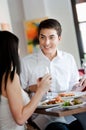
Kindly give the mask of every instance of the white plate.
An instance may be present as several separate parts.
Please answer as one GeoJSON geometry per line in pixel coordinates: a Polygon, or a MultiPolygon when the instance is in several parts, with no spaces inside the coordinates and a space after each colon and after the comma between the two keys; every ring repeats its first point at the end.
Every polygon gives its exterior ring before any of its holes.
{"type": "Polygon", "coordinates": [[[63,104],[63,102],[60,102],[59,104],[59,102],[55,104],[51,104],[47,105],[48,104],[44,105],[43,103],[45,103],[49,101],[50,100],[46,100],[44,101],[39,103],[38,107],[36,108],[48,108],[58,106],[63,104]]]}
{"type": "Polygon", "coordinates": [[[86,102],[83,102],[83,103],[75,105],[69,106],[61,106],[62,108],[67,109],[74,109],[80,107],[81,107],[86,104],[86,102]]]}
{"type": "Polygon", "coordinates": [[[86,95],[86,92],[76,92],[70,91],[72,92],[63,92],[66,93],[74,93],[74,96],[69,96],[65,97],[65,96],[61,98],[64,100],[71,99],[72,98],[76,98],[86,95]]]}

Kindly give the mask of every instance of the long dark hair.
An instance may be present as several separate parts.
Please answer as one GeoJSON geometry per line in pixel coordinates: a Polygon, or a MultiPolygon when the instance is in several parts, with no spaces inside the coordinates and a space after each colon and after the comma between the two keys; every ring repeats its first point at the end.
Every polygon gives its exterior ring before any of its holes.
{"type": "Polygon", "coordinates": [[[14,74],[16,72],[19,76],[20,74],[20,64],[18,52],[18,46],[19,40],[17,36],[10,32],[6,31],[0,31],[0,96],[2,93],[1,89],[2,87],[2,79],[4,74],[5,76],[4,81],[5,85],[5,89],[6,89],[8,77],[10,73],[10,78],[12,82],[14,78],[14,74]]]}

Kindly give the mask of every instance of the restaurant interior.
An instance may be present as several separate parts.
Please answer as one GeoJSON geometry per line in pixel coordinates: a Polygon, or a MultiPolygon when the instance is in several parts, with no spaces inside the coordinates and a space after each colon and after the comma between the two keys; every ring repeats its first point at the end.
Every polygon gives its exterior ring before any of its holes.
{"type": "Polygon", "coordinates": [[[81,69],[84,56],[85,52],[86,54],[86,49],[85,45],[86,44],[81,43],[84,42],[85,43],[86,39],[85,40],[84,35],[86,31],[85,26],[86,28],[86,16],[83,14],[77,17],[79,17],[80,18],[76,18],[77,13],[78,14],[81,13],[81,9],[82,9],[82,13],[84,13],[86,8],[86,1],[84,0],[73,0],[75,1],[70,0],[62,1],[64,0],[56,1],[58,0],[51,1],[53,0],[45,0],[39,1],[41,0],[35,0],[35,3],[34,0],[14,0],[16,1],[8,0],[1,0],[0,3],[0,10],[1,8],[0,15],[0,25],[3,24],[9,24],[10,27],[9,27],[12,32],[19,36],[20,42],[20,53],[22,58],[24,56],[28,54],[27,47],[27,43],[25,33],[25,27],[24,25],[26,21],[29,21],[38,19],[42,19],[46,17],[49,18],[54,18],[58,20],[59,20],[62,25],[62,30],[63,28],[62,35],[62,39],[60,44],[59,47],[60,48],[65,51],[70,52],[74,57],[76,61],[78,68],[81,69]],[[75,10],[74,6],[75,7],[77,8],[77,12],[74,12],[75,10]],[[85,5],[82,7],[83,3],[85,5]],[[79,10],[79,5],[80,7],[80,12],[79,10]],[[83,25],[79,25],[82,24],[83,22],[83,25]],[[82,31],[83,29],[84,31],[84,32],[82,31]]]}
{"type": "MultiPolygon", "coordinates": [[[[13,0],[15,1],[9,0],[0,0],[0,30],[8,30],[14,33],[19,37],[20,41],[19,48],[20,46],[20,56],[21,58],[25,56],[31,52],[28,52],[27,41],[25,30],[25,23],[28,22],[39,20],[47,18],[54,18],[61,22],[62,28],[62,39],[60,43],[59,48],[72,54],[76,60],[77,66],[81,76],[86,73],[86,42],[85,44],[86,40],[86,14],[85,16],[86,8],[86,0],[44,0],[13,0]],[[84,69],[85,71],[82,70],[84,69]]],[[[85,126],[84,130],[86,130],[86,125],[84,118],[86,118],[85,116],[82,120],[82,118],[84,115],[83,113],[83,115],[81,118],[81,119],[85,126]]]]}

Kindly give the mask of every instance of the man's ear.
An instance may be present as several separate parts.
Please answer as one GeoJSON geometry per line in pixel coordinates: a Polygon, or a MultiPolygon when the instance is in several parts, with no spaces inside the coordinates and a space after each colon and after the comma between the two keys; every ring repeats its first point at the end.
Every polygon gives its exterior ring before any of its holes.
{"type": "Polygon", "coordinates": [[[61,40],[61,36],[59,36],[58,39],[61,40]]]}

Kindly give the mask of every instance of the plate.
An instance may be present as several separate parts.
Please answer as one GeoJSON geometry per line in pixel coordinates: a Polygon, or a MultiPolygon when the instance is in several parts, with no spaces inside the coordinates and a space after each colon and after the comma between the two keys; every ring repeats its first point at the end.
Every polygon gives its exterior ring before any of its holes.
{"type": "Polygon", "coordinates": [[[46,100],[44,101],[39,103],[38,107],[36,108],[41,108],[41,109],[45,108],[49,108],[61,105],[63,104],[63,102],[59,102],[55,104],[45,104],[50,101],[52,100],[46,100]]]}
{"type": "Polygon", "coordinates": [[[69,106],[61,106],[62,108],[67,109],[74,109],[80,107],[81,107],[86,104],[86,102],[83,102],[83,103],[75,105],[69,106]]]}
{"type": "Polygon", "coordinates": [[[73,98],[76,98],[86,95],[86,92],[74,92],[73,91],[69,92],[60,93],[57,95],[64,94],[69,94],[69,96],[61,96],[62,99],[65,100],[73,98]],[[73,95],[72,96],[72,94],[73,94],[73,95]]]}

